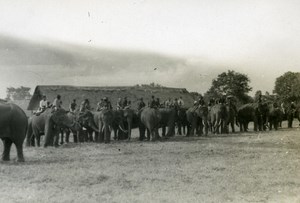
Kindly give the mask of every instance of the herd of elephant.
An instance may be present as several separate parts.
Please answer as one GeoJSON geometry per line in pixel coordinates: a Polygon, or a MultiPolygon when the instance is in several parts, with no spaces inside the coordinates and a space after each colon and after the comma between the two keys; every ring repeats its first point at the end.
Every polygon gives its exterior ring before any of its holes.
{"type": "Polygon", "coordinates": [[[101,111],[89,111],[72,113],[62,109],[54,110],[50,108],[47,109],[39,115],[34,115],[28,119],[22,109],[16,105],[11,103],[0,103],[0,136],[4,145],[4,151],[2,155],[2,160],[7,161],[9,157],[11,145],[14,143],[17,149],[18,161],[24,161],[23,152],[23,143],[26,137],[26,146],[40,146],[40,139],[41,135],[45,135],[44,142],[44,147],[51,146],[58,146],[59,140],[63,143],[65,134],[65,141],[69,143],[69,137],[72,133],[74,142],[84,142],[84,141],[109,143],[111,139],[111,134],[114,130],[114,139],[119,140],[126,139],[131,140],[131,129],[139,128],[139,140],[150,140],[154,141],[160,139],[159,132],[159,128],[162,128],[162,137],[170,137],[175,135],[176,127],[178,134],[185,134],[186,136],[201,135],[208,135],[209,131],[213,133],[229,133],[229,126],[234,133],[235,131],[235,125],[239,126],[241,131],[247,131],[249,122],[254,122],[254,131],[260,131],[274,128],[277,130],[283,120],[287,119],[290,128],[295,115],[300,121],[300,110],[283,110],[279,108],[274,108],[272,104],[268,103],[252,103],[246,104],[236,109],[233,105],[229,105],[220,103],[210,107],[202,105],[194,106],[190,108],[158,108],[160,109],[146,107],[138,111],[131,109],[116,110],[104,109],[101,111]]]}

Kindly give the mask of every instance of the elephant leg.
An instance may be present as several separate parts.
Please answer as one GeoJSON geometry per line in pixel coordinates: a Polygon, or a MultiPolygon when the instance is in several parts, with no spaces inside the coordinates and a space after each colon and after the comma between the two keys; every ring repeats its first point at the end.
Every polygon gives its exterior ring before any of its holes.
{"type": "Polygon", "coordinates": [[[182,127],[184,128],[180,122],[178,122],[177,126],[178,130],[177,128],[177,133],[178,135],[182,135],[182,129],[181,131],[182,127]]]}
{"type": "Polygon", "coordinates": [[[90,142],[94,142],[93,133],[93,131],[89,130],[88,131],[88,141],[90,142]]]}
{"type": "Polygon", "coordinates": [[[274,122],[274,129],[277,130],[278,130],[278,121],[276,119],[274,122]]]}
{"type": "Polygon", "coordinates": [[[240,132],[243,132],[244,131],[243,127],[243,123],[241,122],[239,122],[240,132]]]}
{"type": "Polygon", "coordinates": [[[150,141],[150,135],[151,133],[149,129],[147,127],[147,140],[150,141]]]}
{"type": "Polygon", "coordinates": [[[54,138],[53,141],[55,147],[58,147],[59,145],[59,139],[60,135],[59,137],[60,133],[58,132],[57,131],[53,137],[54,138]]]}
{"type": "Polygon", "coordinates": [[[144,126],[140,124],[139,127],[139,140],[141,141],[145,139],[145,130],[146,130],[144,126]]]}
{"type": "Polygon", "coordinates": [[[36,137],[37,147],[38,147],[42,146],[40,144],[41,134],[39,133],[34,137],[36,137]]]}
{"type": "Polygon", "coordinates": [[[74,131],[73,133],[72,131],[73,137],[73,142],[76,143],[78,142],[78,139],[79,131],[74,131]]]}
{"type": "Polygon", "coordinates": [[[234,121],[232,121],[230,122],[232,133],[235,133],[235,125],[234,121]]]}
{"type": "Polygon", "coordinates": [[[102,131],[106,129],[102,129],[103,127],[103,125],[100,121],[99,126],[99,131],[100,129],[99,136],[99,141],[97,142],[103,143],[104,141],[104,131],[102,131]]]}
{"type": "Polygon", "coordinates": [[[109,127],[110,126],[105,126],[104,129],[105,143],[110,143],[111,139],[111,133],[109,127]]]}
{"type": "Polygon", "coordinates": [[[165,137],[166,135],[166,126],[163,126],[162,129],[162,136],[165,137]]]}
{"type": "Polygon", "coordinates": [[[208,127],[209,129],[208,123],[205,119],[203,122],[205,134],[206,137],[208,134],[208,127]]]}
{"type": "Polygon", "coordinates": [[[35,145],[35,136],[33,134],[31,137],[30,145],[34,147],[35,145]]]}
{"type": "Polygon", "coordinates": [[[32,144],[33,132],[32,128],[32,124],[30,123],[28,126],[26,137],[26,145],[27,147],[32,146],[34,146],[32,144]]]}
{"type": "Polygon", "coordinates": [[[24,162],[25,161],[23,153],[23,145],[20,141],[20,143],[16,142],[18,143],[15,143],[16,148],[17,152],[17,157],[18,157],[17,161],[20,162],[24,162]]]}
{"type": "Polygon", "coordinates": [[[10,159],[10,153],[12,142],[9,138],[2,138],[3,143],[4,147],[3,153],[2,156],[2,161],[9,161],[10,159]]]}
{"type": "Polygon", "coordinates": [[[69,143],[70,131],[68,129],[66,132],[65,142],[68,143],[69,143]]]}
{"type": "Polygon", "coordinates": [[[89,135],[88,130],[85,130],[85,132],[84,136],[85,134],[84,138],[84,142],[88,142],[89,140],[89,135]]]}
{"type": "Polygon", "coordinates": [[[131,138],[132,124],[131,125],[132,121],[128,122],[128,126],[127,124],[128,128],[128,132],[127,135],[128,133],[128,138],[126,139],[130,140],[131,138]]]}
{"type": "Polygon", "coordinates": [[[99,142],[99,132],[95,132],[95,142],[99,142]]]}
{"type": "Polygon", "coordinates": [[[258,129],[258,121],[256,120],[254,120],[254,131],[257,131],[258,129]]]}
{"type": "Polygon", "coordinates": [[[114,133],[114,140],[119,140],[119,138],[117,132],[117,128],[116,127],[113,129],[114,133]]]}
{"type": "Polygon", "coordinates": [[[61,134],[60,139],[61,137],[60,145],[64,144],[64,131],[61,131],[60,134],[61,134]]]}

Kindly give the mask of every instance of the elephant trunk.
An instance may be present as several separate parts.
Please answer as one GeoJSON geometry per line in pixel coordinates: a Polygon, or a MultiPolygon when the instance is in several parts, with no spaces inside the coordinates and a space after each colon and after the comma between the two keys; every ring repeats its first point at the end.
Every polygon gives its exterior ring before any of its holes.
{"type": "Polygon", "coordinates": [[[120,130],[124,132],[125,133],[129,132],[128,131],[124,129],[121,125],[120,123],[119,126],[120,130]]]}
{"type": "Polygon", "coordinates": [[[101,132],[101,130],[99,130],[97,126],[92,122],[90,122],[89,124],[89,128],[90,127],[96,132],[101,132]]]}

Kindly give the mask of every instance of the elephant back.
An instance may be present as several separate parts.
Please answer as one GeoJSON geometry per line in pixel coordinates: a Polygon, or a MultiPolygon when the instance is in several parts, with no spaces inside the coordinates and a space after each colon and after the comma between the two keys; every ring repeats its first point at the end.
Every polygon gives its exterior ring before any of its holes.
{"type": "Polygon", "coordinates": [[[144,109],[141,113],[141,121],[144,123],[150,122],[151,123],[155,125],[156,125],[160,122],[161,118],[161,112],[160,114],[159,110],[152,108],[148,108],[148,107],[144,109]]]}

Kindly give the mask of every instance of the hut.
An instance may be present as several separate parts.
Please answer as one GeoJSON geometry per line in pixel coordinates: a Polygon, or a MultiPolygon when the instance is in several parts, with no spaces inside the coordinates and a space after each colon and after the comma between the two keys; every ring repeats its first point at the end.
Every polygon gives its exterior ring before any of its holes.
{"type": "Polygon", "coordinates": [[[112,104],[113,108],[116,108],[117,99],[127,97],[131,101],[131,105],[133,109],[137,109],[137,103],[139,98],[143,97],[145,103],[149,102],[153,94],[157,98],[162,102],[166,100],[170,97],[172,99],[182,97],[185,103],[185,106],[188,107],[193,104],[193,98],[191,94],[184,88],[159,87],[145,86],[144,85],[140,86],[139,85],[133,86],[112,87],[78,86],[56,86],[48,85],[50,86],[39,85],[35,89],[32,97],[30,101],[27,110],[37,110],[39,106],[39,101],[41,100],[43,95],[46,95],[48,101],[53,102],[53,101],[57,95],[61,95],[62,99],[62,104],[63,108],[68,109],[69,105],[73,99],[76,99],[78,106],[85,99],[89,99],[92,109],[96,109],[96,106],[100,99],[104,97],[108,97],[112,104]]]}

